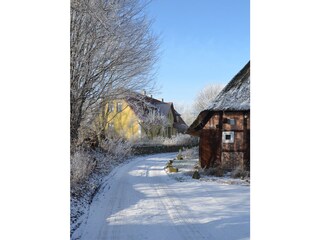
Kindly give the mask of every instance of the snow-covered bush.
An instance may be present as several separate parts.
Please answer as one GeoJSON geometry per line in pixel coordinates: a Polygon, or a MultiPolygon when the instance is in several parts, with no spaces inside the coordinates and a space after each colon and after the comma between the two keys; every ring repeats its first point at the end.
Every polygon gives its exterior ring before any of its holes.
{"type": "Polygon", "coordinates": [[[152,140],[148,139],[141,139],[138,144],[141,145],[162,145],[171,146],[176,145],[180,146],[187,145],[195,145],[198,141],[199,140],[195,137],[185,134],[176,134],[178,135],[174,135],[170,138],[166,138],[161,136],[154,137],[152,140]]]}
{"type": "Polygon", "coordinates": [[[115,140],[109,139],[107,139],[101,142],[100,145],[101,147],[106,153],[108,155],[113,159],[116,160],[125,158],[131,155],[132,143],[123,139],[120,138],[115,140]]]}
{"type": "Polygon", "coordinates": [[[199,147],[194,147],[192,148],[188,148],[183,150],[182,154],[185,158],[186,159],[194,159],[199,158],[199,147]]]}
{"type": "Polygon", "coordinates": [[[238,167],[234,169],[231,173],[231,177],[234,178],[249,178],[250,176],[250,172],[245,170],[240,166],[238,166],[238,167]]]}
{"type": "Polygon", "coordinates": [[[95,158],[86,151],[81,150],[77,150],[72,156],[71,154],[70,164],[71,162],[70,169],[70,178],[71,188],[75,187],[78,184],[80,184],[87,180],[92,172],[93,172],[95,168],[97,163],[95,158]]]}
{"type": "Polygon", "coordinates": [[[94,149],[87,147],[81,147],[77,148],[71,156],[70,161],[71,165],[70,172],[71,192],[77,192],[77,186],[82,184],[83,185],[87,185],[85,183],[93,172],[102,173],[108,172],[113,166],[118,164],[131,155],[131,151],[132,143],[128,142],[121,139],[115,140],[106,140],[100,143],[100,148],[94,149]]]}
{"type": "Polygon", "coordinates": [[[191,136],[186,134],[179,134],[175,135],[170,138],[165,138],[163,142],[164,145],[191,145],[196,143],[197,142],[197,138],[191,136]]]}
{"type": "Polygon", "coordinates": [[[204,175],[211,176],[220,177],[224,176],[224,171],[219,164],[214,164],[214,166],[212,167],[201,169],[201,171],[203,174],[204,175]]]}
{"type": "Polygon", "coordinates": [[[164,131],[165,128],[168,123],[168,118],[157,111],[155,110],[149,110],[149,112],[148,113],[143,115],[142,117],[143,121],[140,122],[140,125],[144,130],[147,136],[147,138],[151,140],[152,139],[158,134],[159,134],[164,131]]]}

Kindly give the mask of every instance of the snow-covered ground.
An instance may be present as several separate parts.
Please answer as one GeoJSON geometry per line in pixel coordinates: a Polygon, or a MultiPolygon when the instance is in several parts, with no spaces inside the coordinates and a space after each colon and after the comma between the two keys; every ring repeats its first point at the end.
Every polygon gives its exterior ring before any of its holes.
{"type": "Polygon", "coordinates": [[[201,169],[198,163],[199,162],[198,153],[198,149],[189,149],[185,151],[182,152],[183,160],[172,159],[173,161],[173,165],[171,166],[178,168],[178,172],[176,173],[169,173],[168,171],[169,176],[181,182],[190,181],[195,181],[192,177],[193,173],[197,167],[200,177],[199,181],[215,181],[216,183],[229,185],[230,184],[234,184],[241,185],[250,186],[250,179],[246,178],[244,179],[236,178],[232,178],[230,172],[226,174],[222,177],[217,177],[213,176],[210,172],[210,170],[208,171],[201,169]],[[192,151],[191,156],[190,156],[187,151],[192,151]],[[185,153],[187,153],[188,154],[186,157],[185,153]]]}
{"type": "Polygon", "coordinates": [[[106,179],[91,204],[87,220],[74,232],[72,239],[94,240],[103,239],[130,239],[134,240],[151,239],[155,240],[166,239],[203,239],[232,240],[249,239],[250,233],[250,188],[246,186],[229,184],[222,184],[216,181],[201,181],[193,179],[186,181],[177,181],[173,173],[167,174],[164,168],[167,161],[175,157],[177,153],[160,154],[138,157],[130,162],[115,169],[106,179]]]}

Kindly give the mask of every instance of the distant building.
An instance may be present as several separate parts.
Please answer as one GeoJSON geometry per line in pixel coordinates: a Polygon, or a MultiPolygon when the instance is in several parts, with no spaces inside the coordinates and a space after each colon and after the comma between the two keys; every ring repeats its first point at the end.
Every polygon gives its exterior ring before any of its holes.
{"type": "Polygon", "coordinates": [[[223,169],[228,170],[232,170],[239,166],[249,170],[250,168],[250,60],[236,76],[225,86],[212,103],[207,110],[202,111],[188,129],[186,133],[191,135],[200,137],[199,148],[199,156],[202,168],[207,168],[215,166],[219,166],[223,169]]]}
{"type": "Polygon", "coordinates": [[[106,129],[116,135],[129,139],[137,139],[145,137],[153,138],[157,136],[170,137],[179,133],[185,133],[188,127],[179,113],[175,110],[172,102],[164,102],[163,99],[161,101],[148,96],[147,96],[145,92],[143,94],[133,93],[128,96],[109,102],[106,107],[107,107],[108,116],[106,129]]]}

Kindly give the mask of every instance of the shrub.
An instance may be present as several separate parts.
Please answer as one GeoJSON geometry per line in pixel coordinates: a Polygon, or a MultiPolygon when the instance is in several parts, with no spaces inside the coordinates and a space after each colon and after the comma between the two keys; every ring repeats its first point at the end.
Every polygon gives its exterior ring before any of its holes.
{"type": "Polygon", "coordinates": [[[202,169],[204,175],[213,176],[220,177],[224,176],[224,171],[218,163],[215,163],[213,166],[213,167],[206,168],[202,169]]]}
{"type": "Polygon", "coordinates": [[[93,172],[98,172],[102,173],[107,172],[112,168],[112,165],[116,165],[120,163],[125,159],[131,155],[131,143],[120,139],[112,140],[108,139],[100,143],[100,148],[94,148],[94,149],[89,146],[83,144],[79,147],[75,149],[70,158],[70,175],[71,191],[76,191],[75,188],[79,185],[83,184],[86,185],[85,183],[93,172]]]}
{"type": "Polygon", "coordinates": [[[192,176],[193,179],[200,179],[200,175],[198,171],[197,170],[195,171],[194,172],[192,176]]]}
{"type": "Polygon", "coordinates": [[[105,151],[107,155],[111,155],[109,156],[114,159],[120,160],[127,157],[131,155],[132,149],[132,143],[121,138],[113,140],[111,139],[107,139],[101,142],[100,144],[101,148],[105,151]]]}
{"type": "Polygon", "coordinates": [[[197,138],[191,136],[186,134],[178,134],[176,135],[175,135],[170,138],[164,138],[163,144],[166,145],[192,145],[197,143],[197,138]]]}
{"type": "Polygon", "coordinates": [[[188,148],[183,150],[182,154],[185,158],[186,159],[194,159],[199,158],[199,147],[195,147],[188,149],[188,148]]]}
{"type": "Polygon", "coordinates": [[[231,173],[231,177],[234,178],[242,178],[242,179],[250,177],[250,172],[245,170],[240,166],[238,166],[238,167],[234,169],[231,173]]]}
{"type": "Polygon", "coordinates": [[[213,175],[217,177],[222,177],[224,174],[224,172],[222,168],[220,167],[215,167],[217,168],[213,168],[213,175]]]}
{"type": "Polygon", "coordinates": [[[155,137],[152,139],[140,139],[138,145],[163,145],[168,146],[177,145],[181,146],[186,145],[194,145],[198,143],[198,138],[185,134],[178,134],[171,137],[172,138],[167,138],[160,136],[155,137]]]}
{"type": "Polygon", "coordinates": [[[70,165],[70,178],[71,188],[75,187],[75,185],[82,183],[88,179],[90,175],[94,170],[97,164],[96,159],[91,156],[88,152],[81,150],[78,149],[72,156],[71,154],[70,165]]]}
{"type": "Polygon", "coordinates": [[[204,169],[204,173],[205,175],[209,175],[218,177],[222,177],[224,174],[224,173],[223,169],[219,166],[214,166],[216,167],[207,168],[209,169],[204,169]]]}

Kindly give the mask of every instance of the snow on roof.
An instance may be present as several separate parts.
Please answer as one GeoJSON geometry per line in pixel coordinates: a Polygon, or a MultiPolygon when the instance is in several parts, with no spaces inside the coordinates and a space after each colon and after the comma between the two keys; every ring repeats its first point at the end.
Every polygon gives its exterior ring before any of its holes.
{"type": "Polygon", "coordinates": [[[227,84],[217,96],[211,104],[209,105],[207,110],[215,111],[236,110],[250,110],[250,60],[238,74],[234,76],[232,80],[227,84]]]}
{"type": "Polygon", "coordinates": [[[153,104],[159,109],[160,113],[164,115],[165,116],[167,116],[171,108],[172,104],[172,103],[161,102],[157,102],[153,104]]]}
{"type": "Polygon", "coordinates": [[[133,93],[126,98],[128,103],[132,108],[135,111],[140,113],[139,115],[144,114],[144,110],[145,108],[152,109],[159,111],[162,115],[167,116],[171,108],[172,104],[171,102],[163,102],[143,94],[135,93],[133,93]]]}
{"type": "Polygon", "coordinates": [[[146,112],[144,111],[146,108],[156,110],[162,115],[167,116],[172,108],[172,110],[174,117],[174,123],[173,127],[176,128],[178,132],[184,133],[188,127],[181,117],[181,115],[174,109],[173,104],[172,102],[166,102],[155,99],[146,95],[134,92],[129,95],[126,99],[129,105],[133,110],[139,118],[144,119],[146,112]]]}

